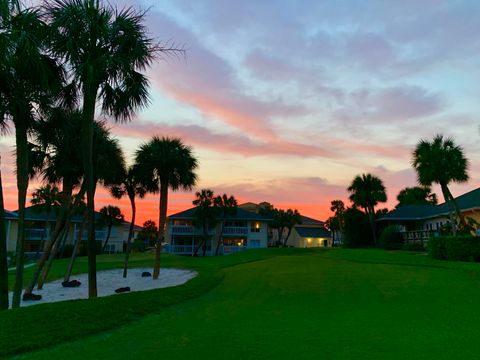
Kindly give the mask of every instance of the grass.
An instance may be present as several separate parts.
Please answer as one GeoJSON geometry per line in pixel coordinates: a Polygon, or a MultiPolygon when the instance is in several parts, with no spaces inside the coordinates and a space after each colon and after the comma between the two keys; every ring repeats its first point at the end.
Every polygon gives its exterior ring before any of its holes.
{"type": "MultiPolygon", "coordinates": [[[[123,358],[206,359],[353,359],[471,359],[480,357],[477,344],[480,310],[477,304],[480,297],[480,264],[440,262],[417,253],[370,250],[340,250],[267,249],[235,255],[208,259],[195,258],[165,257],[165,265],[195,268],[201,275],[187,284],[172,288],[98,299],[42,305],[1,313],[0,351],[16,353],[44,347],[38,351],[20,354],[18,358],[36,359],[67,358],[123,358]],[[93,314],[94,321],[86,321],[93,314]]],[[[105,266],[115,266],[114,258],[103,258],[105,266]]],[[[137,259],[134,264],[143,264],[146,259],[137,259]]]]}

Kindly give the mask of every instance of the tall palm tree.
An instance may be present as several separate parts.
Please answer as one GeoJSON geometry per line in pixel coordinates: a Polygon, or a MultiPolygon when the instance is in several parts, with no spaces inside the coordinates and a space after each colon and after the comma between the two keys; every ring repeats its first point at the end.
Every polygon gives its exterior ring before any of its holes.
{"type": "Polygon", "coordinates": [[[155,261],[153,279],[157,279],[160,272],[160,253],[165,231],[168,202],[168,189],[175,191],[180,189],[191,190],[196,183],[197,177],[195,171],[198,166],[197,160],[194,156],[190,147],[182,143],[181,139],[177,138],[162,137],[155,136],[147,143],[142,144],[136,153],[135,164],[136,169],[141,184],[145,186],[149,192],[160,193],[159,206],[159,229],[155,255],[155,261]]]}
{"type": "Polygon", "coordinates": [[[123,277],[126,278],[127,276],[129,257],[131,249],[131,245],[134,231],[135,220],[136,216],[136,208],[135,199],[138,195],[139,198],[144,198],[146,192],[146,188],[138,181],[138,177],[135,173],[134,167],[130,167],[127,171],[125,171],[122,183],[111,188],[111,193],[113,197],[120,199],[126,195],[129,199],[132,211],[132,216],[130,224],[125,255],[124,268],[123,273],[123,277]]]}
{"type": "Polygon", "coordinates": [[[82,139],[82,154],[85,171],[85,180],[87,192],[88,236],[89,297],[97,297],[94,216],[94,195],[95,191],[93,161],[93,125],[97,100],[101,98],[101,108],[104,113],[112,116],[117,120],[129,120],[137,109],[145,107],[148,102],[148,80],[141,72],[152,63],[156,51],[168,51],[169,49],[157,47],[147,35],[144,25],[144,13],[138,13],[130,8],[120,10],[96,0],[54,0],[45,8],[53,34],[51,48],[53,53],[67,62],[71,76],[83,98],[81,135],[82,139]]]}
{"type": "Polygon", "coordinates": [[[119,225],[124,222],[124,216],[119,207],[110,205],[101,208],[99,216],[97,220],[97,225],[102,226],[107,226],[107,234],[105,242],[102,249],[102,252],[105,252],[111,235],[112,226],[119,225]]]}
{"type": "Polygon", "coordinates": [[[349,198],[353,203],[354,205],[362,208],[368,216],[375,245],[377,247],[377,239],[375,227],[375,206],[380,202],[386,202],[387,200],[386,190],[381,179],[371,174],[363,174],[355,177],[348,189],[351,194],[349,198]]]}
{"type": "Polygon", "coordinates": [[[13,300],[12,307],[20,306],[21,294],[23,283],[23,261],[25,233],[25,208],[28,183],[28,133],[38,114],[54,100],[54,96],[59,93],[62,82],[62,68],[44,52],[47,44],[49,31],[47,25],[41,20],[37,9],[21,9],[18,3],[13,6],[2,6],[0,37],[0,123],[4,125],[7,120],[13,121],[15,129],[16,155],[16,168],[18,199],[18,235],[16,249],[17,258],[13,300]]]}
{"type": "Polygon", "coordinates": [[[228,215],[235,215],[237,211],[238,205],[237,201],[233,195],[228,196],[224,194],[216,196],[214,200],[214,205],[218,210],[220,214],[220,221],[218,225],[217,238],[216,246],[215,255],[218,255],[220,246],[221,244],[223,247],[223,233],[226,219],[228,215]]]}
{"type": "MultiPolygon", "coordinates": [[[[44,181],[48,183],[62,184],[62,193],[61,207],[53,233],[48,239],[43,253],[38,262],[30,283],[25,290],[25,294],[31,293],[41,272],[41,279],[38,284],[38,289],[42,288],[65,230],[70,226],[70,219],[83,203],[83,198],[86,191],[83,176],[83,161],[80,153],[81,143],[80,131],[81,123],[81,113],[76,110],[67,110],[63,108],[54,108],[49,111],[47,119],[38,122],[34,128],[34,141],[39,153],[44,153],[42,164],[34,164],[41,173],[44,181]],[[79,188],[78,193],[73,197],[74,188],[79,188]]],[[[94,146],[97,150],[94,160],[94,184],[99,180],[107,187],[117,182],[124,165],[123,155],[117,140],[113,138],[103,122],[95,121],[94,126],[94,146]]],[[[69,268],[73,267],[76,252],[73,253],[69,268]]]]}
{"type": "MultiPolygon", "coordinates": [[[[5,226],[4,211],[3,190],[1,174],[1,165],[0,167],[0,311],[8,309],[9,305],[8,278],[7,250],[6,228],[5,226]]],[[[0,166],[1,164],[1,155],[0,157],[0,166]]]]}
{"type": "Polygon", "coordinates": [[[407,187],[401,190],[397,196],[398,203],[396,206],[396,208],[407,205],[433,205],[437,204],[437,199],[436,194],[431,192],[431,186],[415,186],[413,187],[407,187]]]}
{"type": "Polygon", "coordinates": [[[196,198],[193,202],[193,204],[196,208],[194,214],[194,221],[196,226],[201,226],[203,235],[199,244],[195,250],[193,256],[197,256],[199,249],[202,248],[203,256],[205,256],[206,252],[207,245],[207,241],[209,237],[208,233],[211,227],[214,226],[218,219],[218,208],[216,207],[214,194],[212,190],[208,189],[203,189],[199,192],[196,192],[196,198]]]}
{"type": "Polygon", "coordinates": [[[453,216],[453,211],[455,211],[462,224],[466,225],[465,220],[455,199],[447,186],[452,182],[464,183],[469,180],[468,172],[469,162],[465,156],[462,148],[454,143],[453,138],[445,138],[441,135],[436,135],[432,141],[422,140],[418,143],[413,153],[412,165],[416,171],[419,184],[426,186],[430,186],[435,183],[440,185],[445,202],[448,204],[453,234],[456,235],[456,222],[453,216]]]}

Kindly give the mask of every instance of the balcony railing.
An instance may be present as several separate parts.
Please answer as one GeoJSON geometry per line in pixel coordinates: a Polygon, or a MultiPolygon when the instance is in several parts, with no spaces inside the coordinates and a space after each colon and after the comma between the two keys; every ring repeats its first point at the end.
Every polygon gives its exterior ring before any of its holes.
{"type": "Polygon", "coordinates": [[[435,235],[436,233],[435,231],[429,230],[418,230],[414,231],[408,231],[402,232],[402,234],[403,238],[406,243],[421,243],[422,245],[426,243],[430,237],[435,235]]]}
{"type": "Polygon", "coordinates": [[[172,228],[172,233],[175,234],[193,234],[194,232],[194,227],[190,225],[173,225],[172,228]]]}
{"type": "Polygon", "coordinates": [[[25,229],[25,240],[39,240],[46,239],[47,234],[47,230],[46,229],[30,228],[29,229],[25,229]]]}
{"type": "Polygon", "coordinates": [[[247,235],[248,233],[248,227],[224,227],[223,231],[223,235],[247,235]]]}

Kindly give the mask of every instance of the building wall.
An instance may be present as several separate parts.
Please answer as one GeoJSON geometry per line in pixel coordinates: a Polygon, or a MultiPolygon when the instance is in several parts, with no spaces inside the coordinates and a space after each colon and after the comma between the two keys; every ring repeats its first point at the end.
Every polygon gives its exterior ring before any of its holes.
{"type": "Polygon", "coordinates": [[[14,252],[16,249],[16,242],[18,230],[17,225],[17,221],[9,220],[6,221],[7,242],[7,252],[14,252]]]}
{"type": "Polygon", "coordinates": [[[332,246],[332,238],[309,238],[301,237],[298,233],[294,227],[291,234],[289,239],[287,245],[300,248],[321,247],[325,247],[325,241],[328,248],[332,246]]]}

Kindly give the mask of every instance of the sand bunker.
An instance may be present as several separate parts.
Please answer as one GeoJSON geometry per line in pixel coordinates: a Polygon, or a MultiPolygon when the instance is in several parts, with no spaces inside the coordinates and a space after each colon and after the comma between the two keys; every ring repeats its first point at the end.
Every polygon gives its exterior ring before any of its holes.
{"type": "MultiPolygon", "coordinates": [[[[106,270],[97,272],[97,289],[99,297],[112,295],[116,295],[115,290],[124,287],[130,287],[130,292],[143,291],[152,289],[169,287],[183,284],[193,278],[198,274],[194,271],[181,269],[162,268],[158,279],[154,280],[150,277],[142,277],[142,272],[152,272],[152,268],[135,268],[129,269],[127,278],[122,278],[123,269],[106,270]]],[[[56,280],[45,284],[42,290],[35,289],[32,293],[42,295],[42,299],[38,301],[22,301],[21,306],[28,306],[45,303],[77,299],[88,299],[88,274],[79,274],[71,277],[72,281],[74,279],[81,281],[81,286],[74,288],[64,288],[61,284],[63,279],[56,280]]]]}

